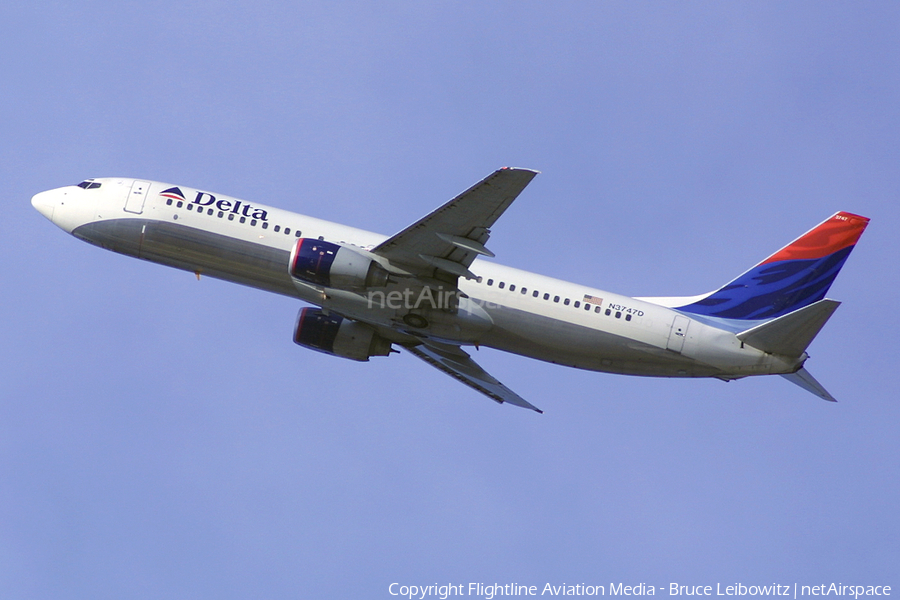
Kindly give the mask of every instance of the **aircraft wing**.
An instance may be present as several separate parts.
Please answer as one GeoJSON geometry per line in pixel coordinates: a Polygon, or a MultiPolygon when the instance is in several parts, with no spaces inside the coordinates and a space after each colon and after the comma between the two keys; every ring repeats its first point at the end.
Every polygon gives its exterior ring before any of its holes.
{"type": "Polygon", "coordinates": [[[522,398],[484,370],[463,350],[457,346],[430,342],[415,346],[402,346],[408,351],[433,366],[468,386],[478,391],[499,403],[507,402],[514,405],[543,413],[544,412],[522,398]]]}
{"type": "Polygon", "coordinates": [[[471,279],[475,277],[468,268],[478,255],[495,256],[484,246],[490,234],[489,229],[535,176],[537,171],[514,168],[501,168],[431,213],[375,247],[372,252],[388,259],[392,264],[401,265],[415,275],[430,277],[434,275],[436,270],[471,279]]]}

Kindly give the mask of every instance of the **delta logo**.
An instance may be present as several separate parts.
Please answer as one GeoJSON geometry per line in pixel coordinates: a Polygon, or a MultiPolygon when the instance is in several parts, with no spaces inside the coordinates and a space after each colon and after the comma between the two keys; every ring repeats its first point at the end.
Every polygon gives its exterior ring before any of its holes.
{"type": "Polygon", "coordinates": [[[168,189],[161,192],[160,196],[174,200],[179,201],[187,201],[182,191],[177,187],[173,187],[168,189]]]}
{"type": "Polygon", "coordinates": [[[160,192],[160,196],[177,201],[188,202],[200,206],[213,206],[219,210],[225,212],[229,212],[253,219],[267,221],[267,211],[254,207],[248,203],[236,200],[217,199],[214,195],[207,192],[197,191],[193,200],[188,200],[179,187],[173,187],[160,192]]]}

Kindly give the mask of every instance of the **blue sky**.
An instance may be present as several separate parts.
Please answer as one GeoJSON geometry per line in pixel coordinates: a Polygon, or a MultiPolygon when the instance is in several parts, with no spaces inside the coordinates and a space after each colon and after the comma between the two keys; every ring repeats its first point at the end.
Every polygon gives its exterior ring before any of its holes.
{"type": "Polygon", "coordinates": [[[4,174],[0,401],[0,598],[306,597],[389,598],[388,584],[483,582],[625,584],[844,583],[897,586],[900,559],[896,366],[900,128],[900,7],[894,3],[364,3],[36,2],[1,8],[0,172],[4,174]],[[28,199],[39,191],[102,176],[142,177],[206,189],[390,235],[504,164],[542,171],[495,227],[490,246],[501,263],[632,295],[691,295],[714,289],[840,209],[873,219],[829,295],[845,302],[810,349],[809,368],[841,402],[832,406],[776,377],[733,382],[652,380],[581,372],[482,349],[477,360],[546,414],[493,404],[406,354],[359,364],[300,349],[291,342],[296,301],[110,254],[65,235],[32,209],[28,199]]]}

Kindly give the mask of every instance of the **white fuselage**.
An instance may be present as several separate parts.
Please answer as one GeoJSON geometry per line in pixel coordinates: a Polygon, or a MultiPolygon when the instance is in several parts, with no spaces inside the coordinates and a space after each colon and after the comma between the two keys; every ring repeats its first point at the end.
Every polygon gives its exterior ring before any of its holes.
{"type": "Polygon", "coordinates": [[[141,180],[109,178],[92,180],[103,185],[91,190],[72,185],[35,195],[32,204],[59,227],[86,241],[123,254],[297,298],[392,333],[396,343],[416,337],[459,344],[486,346],[554,363],[596,371],[649,376],[738,378],[750,375],[794,372],[803,360],[789,361],[742,344],[733,332],[700,321],[662,305],[548,277],[478,259],[470,266],[477,279],[460,279],[458,286],[464,297],[455,312],[424,309],[429,327],[414,332],[400,320],[415,297],[403,297],[400,285],[365,293],[323,288],[298,282],[289,276],[289,256],[298,238],[321,239],[369,250],[384,240],[386,236],[262,205],[186,187],[141,180]]]}

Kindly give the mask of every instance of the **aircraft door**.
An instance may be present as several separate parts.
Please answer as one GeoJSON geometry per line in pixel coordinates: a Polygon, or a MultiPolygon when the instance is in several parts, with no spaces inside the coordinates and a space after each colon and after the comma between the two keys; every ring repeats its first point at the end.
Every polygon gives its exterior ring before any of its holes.
{"type": "Polygon", "coordinates": [[[142,213],[145,198],[150,186],[149,182],[137,180],[135,180],[129,192],[124,208],[125,211],[137,214],[142,213]]]}
{"type": "Polygon", "coordinates": [[[687,317],[680,315],[676,315],[671,326],[670,333],[667,343],[667,349],[679,353],[682,351],[687,331],[690,321],[687,317]]]}

